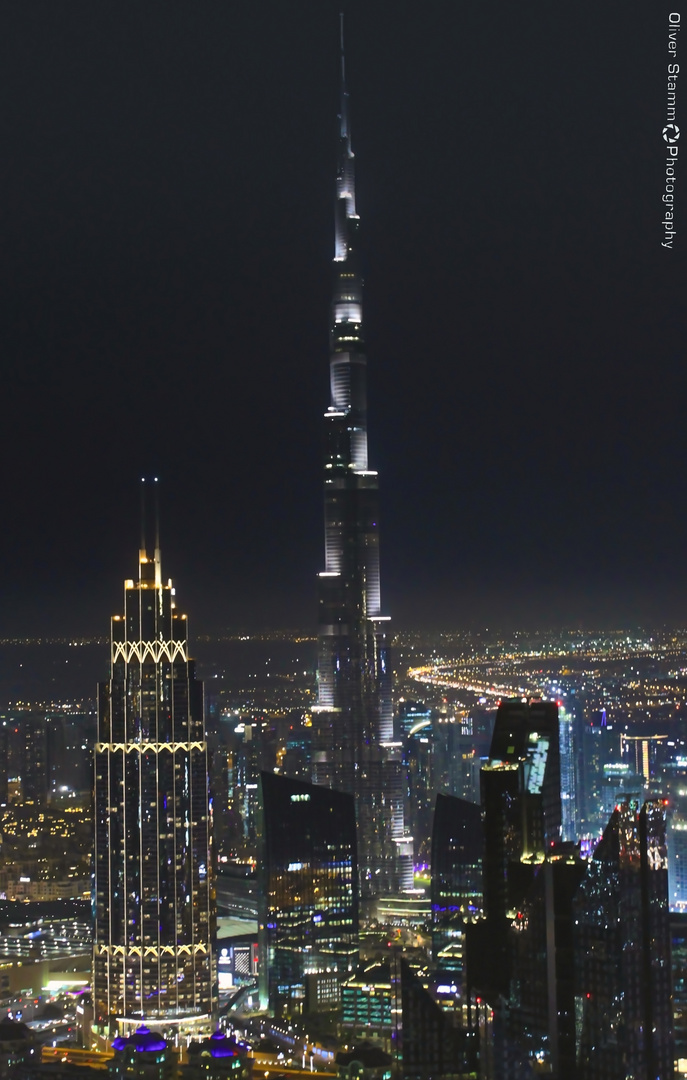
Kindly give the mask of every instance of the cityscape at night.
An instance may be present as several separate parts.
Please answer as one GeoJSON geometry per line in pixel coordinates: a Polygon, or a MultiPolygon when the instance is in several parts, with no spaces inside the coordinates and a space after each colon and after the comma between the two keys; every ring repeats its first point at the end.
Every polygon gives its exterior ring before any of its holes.
{"type": "Polygon", "coordinates": [[[687,658],[683,422],[687,334],[677,170],[679,15],[611,2],[604,11],[560,13],[549,7],[484,11],[435,0],[426,10],[362,4],[144,5],[127,11],[38,1],[6,13],[4,218],[5,505],[0,586],[0,1079],[271,1080],[669,1080],[687,1073],[687,658]]]}

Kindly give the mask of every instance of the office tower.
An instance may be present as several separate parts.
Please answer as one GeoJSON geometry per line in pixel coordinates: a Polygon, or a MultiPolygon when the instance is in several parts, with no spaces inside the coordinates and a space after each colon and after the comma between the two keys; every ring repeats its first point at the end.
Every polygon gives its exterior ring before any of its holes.
{"type": "Polygon", "coordinates": [[[566,843],[554,846],[544,860],[535,866],[531,884],[509,928],[509,965],[511,973],[508,997],[499,1031],[500,1043],[495,1049],[495,1056],[500,1062],[499,1072],[503,1079],[530,1074],[526,1064],[536,1060],[543,1074],[555,1076],[559,1080],[576,1080],[574,951],[573,946],[573,900],[586,869],[576,845],[566,843]]]}
{"type": "Polygon", "coordinates": [[[364,898],[393,890],[401,884],[412,885],[412,864],[408,858],[402,872],[404,843],[402,776],[398,750],[394,743],[388,625],[388,617],[382,614],[380,589],[377,473],[369,468],[367,442],[366,357],[364,351],[362,301],[363,283],[359,261],[359,217],[356,210],[354,169],[341,25],[341,94],[335,210],[334,286],[331,313],[330,348],[331,403],[325,415],[324,505],[325,540],[325,567],[319,578],[318,702],[313,721],[313,780],[355,794],[361,891],[364,898]]]}
{"type": "Polygon", "coordinates": [[[508,942],[508,927],[530,886],[535,866],[560,839],[561,819],[558,709],[555,702],[525,702],[517,699],[501,703],[497,712],[489,755],[481,770],[481,786],[484,829],[483,867],[483,905],[486,921],[469,926],[466,944],[467,992],[475,989],[492,1002],[508,994],[510,976],[508,942]]]}
{"type": "Polygon", "coordinates": [[[177,611],[171,579],[163,585],[158,541],[151,558],[142,539],[138,580],[125,581],[124,614],[112,618],[110,680],[99,687],[97,740],[95,754],[95,928],[93,991],[96,1034],[105,1038],[129,1033],[142,1022],[173,1040],[209,1030],[216,1001],[213,950],[215,915],[207,756],[204,725],[202,684],[196,681],[193,661],[188,659],[188,619],[177,611]]]}
{"type": "Polygon", "coordinates": [[[259,866],[259,966],[261,1007],[294,1014],[305,1009],[336,1007],[340,1000],[340,983],[357,965],[358,898],[355,807],[352,795],[266,772],[260,774],[263,846],[259,866]]]}
{"type": "Polygon", "coordinates": [[[267,725],[263,718],[256,716],[249,722],[241,722],[235,726],[231,767],[232,790],[230,794],[232,808],[239,819],[241,836],[237,849],[244,858],[255,859],[258,855],[260,840],[260,803],[259,780],[260,772],[272,764],[274,757],[268,744],[267,725]]]}
{"type": "Polygon", "coordinates": [[[609,765],[620,764],[619,732],[608,715],[606,708],[592,712],[584,726],[582,738],[583,758],[581,801],[583,809],[583,830],[585,835],[595,837],[600,835],[608,820],[608,814],[603,811],[605,781],[604,766],[609,765]]]}
{"type": "Polygon", "coordinates": [[[558,708],[555,702],[534,701],[529,704],[515,700],[502,703],[497,712],[489,758],[481,770],[482,799],[485,831],[484,867],[484,904],[487,917],[504,918],[517,900],[509,883],[509,864],[516,864],[526,858],[541,856],[560,839],[561,821],[559,733],[558,708]]]}
{"type": "Polygon", "coordinates": [[[673,1075],[673,1029],[671,987],[671,950],[664,803],[647,801],[639,812],[634,802],[625,802],[616,808],[589,863],[587,873],[574,900],[577,1019],[577,1076],[582,1080],[665,1080],[673,1075]]]}
{"type": "Polygon", "coordinates": [[[560,786],[561,796],[561,834],[564,841],[575,842],[581,834],[581,821],[579,813],[577,753],[576,738],[577,725],[574,711],[559,701],[560,786]]]}
{"type": "Polygon", "coordinates": [[[474,1065],[466,1032],[454,1025],[452,1017],[435,1001],[406,961],[399,954],[393,965],[392,985],[396,990],[395,1015],[401,1021],[396,1031],[396,1049],[399,1060],[398,1075],[405,1080],[454,1080],[460,1076],[474,1075],[474,1065]],[[398,996],[401,1004],[399,1017],[398,996]]]}
{"type": "Polygon", "coordinates": [[[407,823],[413,837],[414,850],[420,863],[427,863],[430,857],[432,828],[434,807],[437,791],[435,772],[434,731],[430,726],[411,733],[403,741],[402,759],[407,783],[407,823]]]}
{"type": "Polygon", "coordinates": [[[7,727],[2,730],[6,733],[6,756],[3,760],[0,770],[10,779],[18,782],[20,797],[18,801],[44,807],[47,802],[49,786],[48,761],[47,723],[45,713],[25,710],[17,710],[7,714],[7,727]]]}
{"type": "Polygon", "coordinates": [[[68,796],[78,793],[82,795],[91,791],[93,774],[93,750],[96,733],[96,710],[50,713],[47,721],[48,775],[50,796],[68,796]]]}
{"type": "Polygon", "coordinates": [[[687,1061],[687,912],[671,912],[670,918],[671,938],[671,962],[673,997],[673,1016],[675,1055],[677,1061],[687,1061]]]}
{"type": "Polygon", "coordinates": [[[432,837],[431,874],[431,908],[433,961],[437,968],[458,981],[462,978],[465,925],[481,915],[482,903],[482,862],[483,848],[481,810],[478,805],[451,796],[439,794],[436,799],[432,837]]]}
{"type": "Polygon", "coordinates": [[[685,789],[681,788],[671,795],[667,809],[668,843],[669,901],[671,911],[676,912],[687,913],[687,796],[683,793],[685,789]]]}

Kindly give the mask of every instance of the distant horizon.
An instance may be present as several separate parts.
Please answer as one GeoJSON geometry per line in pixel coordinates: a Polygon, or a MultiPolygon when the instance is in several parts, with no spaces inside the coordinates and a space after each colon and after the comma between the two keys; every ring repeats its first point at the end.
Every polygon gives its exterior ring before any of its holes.
{"type": "MultiPolygon", "coordinates": [[[[421,635],[446,637],[517,636],[575,636],[588,637],[598,635],[615,636],[625,634],[651,635],[673,632],[687,634],[687,620],[681,623],[669,621],[659,622],[647,621],[601,624],[561,623],[506,624],[440,625],[405,624],[392,626],[392,638],[407,635],[421,635]]],[[[318,640],[316,632],[312,628],[284,625],[251,626],[236,624],[222,627],[205,628],[189,635],[190,642],[219,644],[223,642],[260,641],[281,641],[314,643],[318,640]]],[[[110,635],[68,634],[38,633],[0,636],[0,646],[29,646],[50,645],[73,646],[106,646],[110,644],[110,635]]]]}

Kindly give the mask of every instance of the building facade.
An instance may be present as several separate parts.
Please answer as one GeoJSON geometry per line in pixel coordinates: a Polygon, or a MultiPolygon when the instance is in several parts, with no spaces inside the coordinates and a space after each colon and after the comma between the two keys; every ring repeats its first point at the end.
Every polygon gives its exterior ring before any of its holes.
{"type": "Polygon", "coordinates": [[[260,777],[263,849],[259,865],[259,970],[261,1007],[291,1015],[312,1008],[338,1007],[340,1000],[340,984],[358,965],[358,896],[355,806],[351,795],[263,771],[260,777]]]}
{"type": "Polygon", "coordinates": [[[451,796],[439,794],[436,800],[432,838],[431,887],[431,915],[433,960],[437,969],[460,980],[463,973],[465,926],[482,914],[482,858],[483,852],[481,808],[476,804],[451,796]]]}
{"type": "Polygon", "coordinates": [[[626,802],[617,806],[589,863],[587,872],[573,902],[575,967],[577,1075],[581,1080],[656,1080],[674,1076],[673,1014],[671,984],[671,943],[666,846],[665,811],[662,800],[644,803],[626,802]]]}
{"type": "Polygon", "coordinates": [[[134,1029],[141,1022],[176,1040],[210,1029],[216,1000],[213,948],[215,913],[207,748],[205,739],[202,684],[197,682],[188,652],[187,618],[176,610],[172,582],[162,583],[159,545],[151,558],[143,545],[139,557],[139,579],[125,581],[124,613],[112,619],[110,680],[99,688],[97,741],[95,751],[95,933],[93,987],[95,1032],[106,1040],[134,1029]]]}
{"type": "Polygon", "coordinates": [[[313,725],[313,780],[354,794],[356,801],[361,888],[363,896],[373,896],[412,884],[412,860],[402,858],[408,843],[404,841],[402,772],[400,749],[394,742],[388,620],[381,607],[379,549],[378,476],[368,463],[366,365],[363,329],[363,283],[359,261],[359,220],[355,200],[354,156],[351,145],[343,51],[342,23],[340,127],[335,209],[334,283],[330,336],[330,375],[331,403],[325,415],[324,501],[325,565],[319,576],[318,702],[313,725]],[[400,869],[406,864],[405,881],[400,869]]]}

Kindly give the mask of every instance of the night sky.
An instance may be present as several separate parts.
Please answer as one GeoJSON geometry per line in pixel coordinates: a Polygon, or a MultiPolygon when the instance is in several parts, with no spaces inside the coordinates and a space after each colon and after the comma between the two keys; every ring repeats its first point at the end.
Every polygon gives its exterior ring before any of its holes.
{"type": "MultiPolygon", "coordinates": [[[[315,626],[315,574],[322,567],[321,418],[328,399],[328,336],[336,146],[338,5],[325,0],[100,4],[33,0],[0,11],[2,362],[2,493],[0,634],[107,634],[110,614],[121,610],[122,581],[136,572],[139,476],[161,477],[163,573],[172,576],[196,634],[224,627],[315,626]]],[[[381,471],[383,597],[397,627],[682,622],[687,615],[686,408],[687,165],[678,170],[675,245],[662,249],[668,10],[663,2],[379,2],[345,5],[351,121],[366,268],[365,320],[369,362],[371,465],[381,471]]],[[[677,98],[687,127],[687,30],[682,43],[685,89],[677,98]]]]}

